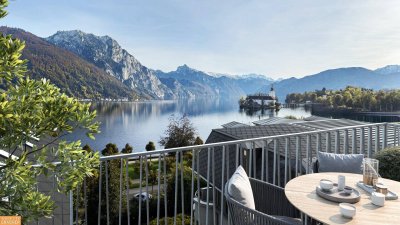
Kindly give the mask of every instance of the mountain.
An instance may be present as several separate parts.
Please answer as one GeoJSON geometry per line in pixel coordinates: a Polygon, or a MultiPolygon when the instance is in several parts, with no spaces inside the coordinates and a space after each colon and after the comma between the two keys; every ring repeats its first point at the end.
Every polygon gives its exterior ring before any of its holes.
{"type": "Polygon", "coordinates": [[[21,58],[29,60],[28,65],[30,76],[35,79],[44,78],[48,79],[57,86],[66,94],[80,98],[133,98],[135,93],[116,79],[94,65],[84,60],[73,53],[67,51],[52,44],[43,39],[21,29],[5,27],[3,25],[0,29],[3,34],[10,34],[17,38],[25,41],[26,45],[21,58]]]}
{"type": "Polygon", "coordinates": [[[387,65],[387,66],[380,68],[379,68],[374,71],[380,74],[387,74],[400,73],[400,65],[387,65]]]}
{"type": "Polygon", "coordinates": [[[178,96],[190,95],[194,97],[199,96],[214,96],[233,97],[237,97],[252,93],[253,93],[264,85],[271,84],[272,80],[265,77],[255,77],[251,76],[247,77],[243,77],[219,74],[205,72],[194,69],[186,65],[181,65],[176,70],[166,73],[158,70],[154,72],[160,80],[166,85],[172,89],[179,90],[178,96]]]}
{"type": "MultiPolygon", "coordinates": [[[[360,67],[351,67],[349,68],[343,68],[327,70],[313,75],[306,76],[302,78],[293,78],[285,79],[275,83],[274,86],[278,97],[281,102],[283,102],[287,94],[292,93],[302,93],[306,91],[312,91],[324,88],[338,90],[350,85],[353,86],[374,89],[387,89],[400,88],[400,72],[389,73],[383,72],[388,70],[381,70],[375,71],[360,67]]],[[[263,88],[267,88],[265,85],[263,88]]]]}
{"type": "Polygon", "coordinates": [[[153,71],[144,66],[134,57],[124,49],[113,39],[108,36],[98,36],[82,32],[77,30],[71,31],[59,31],[45,40],[57,46],[65,49],[74,53],[105,71],[110,75],[116,78],[145,98],[152,99],[171,99],[176,98],[175,94],[156,77],[153,71]]]}

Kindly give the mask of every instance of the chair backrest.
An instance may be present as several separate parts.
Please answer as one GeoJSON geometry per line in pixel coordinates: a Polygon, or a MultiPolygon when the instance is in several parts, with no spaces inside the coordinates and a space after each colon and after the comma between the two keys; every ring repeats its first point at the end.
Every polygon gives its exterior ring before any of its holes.
{"type": "Polygon", "coordinates": [[[228,191],[228,181],[225,185],[224,190],[224,194],[228,208],[230,219],[232,225],[289,225],[292,223],[281,220],[274,217],[264,213],[248,208],[242,204],[231,197],[228,191]]]}

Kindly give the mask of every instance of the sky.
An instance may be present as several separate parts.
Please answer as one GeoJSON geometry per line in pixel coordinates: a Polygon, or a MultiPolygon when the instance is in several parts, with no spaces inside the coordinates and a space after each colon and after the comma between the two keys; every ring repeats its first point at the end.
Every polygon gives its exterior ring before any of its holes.
{"type": "Polygon", "coordinates": [[[0,21],[1,25],[21,28],[41,37],[47,37],[60,30],[73,30],[77,29],[100,36],[107,35],[113,38],[125,49],[133,55],[144,65],[153,69],[158,69],[168,72],[183,64],[202,71],[232,74],[236,75],[253,73],[266,75],[273,78],[298,77],[317,73],[327,69],[358,66],[373,69],[392,64],[400,64],[400,1],[396,0],[375,1],[365,0],[335,0],[330,1],[320,0],[278,0],[274,1],[260,0],[147,0],[140,1],[134,0],[11,0],[8,8],[9,14],[6,18],[0,21]]]}

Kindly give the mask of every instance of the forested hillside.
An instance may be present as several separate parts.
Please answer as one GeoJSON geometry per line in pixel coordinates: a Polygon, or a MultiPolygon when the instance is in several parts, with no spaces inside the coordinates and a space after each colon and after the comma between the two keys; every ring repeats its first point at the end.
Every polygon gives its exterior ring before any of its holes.
{"type": "Polygon", "coordinates": [[[304,103],[308,101],[315,103],[320,103],[328,106],[349,108],[365,110],[372,111],[396,111],[400,110],[400,90],[384,90],[374,91],[370,89],[361,88],[348,86],[345,89],[336,91],[332,90],[326,90],[325,88],[311,92],[297,93],[292,93],[287,95],[285,102],[288,103],[304,103]]]}
{"type": "Polygon", "coordinates": [[[26,43],[22,58],[29,60],[28,65],[31,77],[35,79],[44,78],[48,79],[60,88],[66,94],[80,98],[89,98],[93,99],[100,98],[133,98],[136,96],[133,91],[116,79],[97,67],[68,51],[49,43],[43,39],[36,36],[21,29],[4,27],[0,27],[0,32],[4,34],[11,34],[15,37],[25,41],[26,43]]]}

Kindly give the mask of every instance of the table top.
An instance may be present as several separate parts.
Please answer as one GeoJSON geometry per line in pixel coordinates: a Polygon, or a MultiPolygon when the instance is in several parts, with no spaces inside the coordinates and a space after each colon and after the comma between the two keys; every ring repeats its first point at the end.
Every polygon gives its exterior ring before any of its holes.
{"type": "MultiPolygon", "coordinates": [[[[285,193],[289,201],[298,209],[309,216],[317,220],[327,224],[361,224],[365,225],[370,224],[400,224],[400,200],[386,200],[384,207],[375,206],[371,203],[370,194],[355,185],[358,181],[362,181],[362,175],[358,174],[342,173],[315,173],[297,177],[289,181],[285,187],[285,193]],[[332,202],[320,197],[316,193],[316,186],[318,186],[321,179],[329,179],[336,183],[337,183],[338,175],[345,175],[346,186],[349,186],[359,191],[361,195],[361,198],[359,202],[354,204],[357,211],[355,216],[351,219],[346,218],[341,216],[339,209],[339,203],[332,202]]],[[[395,192],[398,196],[400,193],[400,182],[387,179],[379,178],[379,183],[383,183],[390,191],[395,192]]]]}

